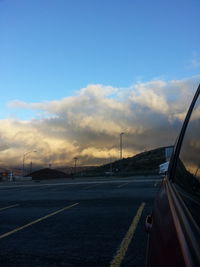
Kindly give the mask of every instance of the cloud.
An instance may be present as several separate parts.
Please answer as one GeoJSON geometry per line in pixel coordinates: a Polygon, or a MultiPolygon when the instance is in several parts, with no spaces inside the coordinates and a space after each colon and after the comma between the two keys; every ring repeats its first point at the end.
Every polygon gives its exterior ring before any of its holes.
{"type": "Polygon", "coordinates": [[[168,108],[169,108],[167,103],[166,100],[162,94],[162,89],[165,85],[166,84],[162,81],[158,80],[156,81],[152,81],[148,83],[140,83],[135,85],[135,90],[131,93],[130,98],[133,102],[140,104],[141,106],[145,106],[154,111],[156,111],[164,114],[168,112],[168,108]]]}
{"type": "Polygon", "coordinates": [[[28,151],[37,150],[37,153],[30,153],[27,157],[26,162],[33,160],[35,164],[71,165],[75,156],[79,158],[78,163],[82,165],[97,164],[103,164],[108,157],[116,160],[119,156],[119,136],[120,132],[126,132],[123,136],[123,153],[124,157],[131,156],[143,150],[173,144],[181,127],[183,119],[194,92],[197,87],[197,82],[200,77],[200,75],[186,79],[166,81],[156,80],[134,84],[130,88],[124,89],[101,85],[90,85],[80,90],[73,96],[64,98],[59,100],[34,103],[28,103],[16,100],[9,103],[10,108],[14,109],[19,108],[25,111],[28,109],[40,112],[40,118],[25,121],[17,119],[8,119],[0,120],[0,164],[5,165],[16,165],[20,166],[22,163],[23,154],[28,151]]]}

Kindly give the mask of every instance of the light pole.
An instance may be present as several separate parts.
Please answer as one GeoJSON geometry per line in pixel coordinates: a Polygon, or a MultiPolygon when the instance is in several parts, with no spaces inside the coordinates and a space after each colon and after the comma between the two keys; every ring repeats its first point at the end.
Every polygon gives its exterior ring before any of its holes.
{"type": "Polygon", "coordinates": [[[120,135],[120,161],[122,158],[122,137],[124,133],[125,132],[121,132],[120,135]]]}
{"type": "Polygon", "coordinates": [[[31,174],[32,172],[32,165],[33,165],[31,160],[30,165],[30,169],[29,173],[31,174]]]}
{"type": "Polygon", "coordinates": [[[74,157],[74,174],[76,174],[76,166],[78,158],[76,157],[74,157]]]}
{"type": "Polygon", "coordinates": [[[24,175],[24,171],[25,161],[25,157],[29,154],[33,152],[38,152],[36,151],[29,151],[23,154],[23,177],[24,175]]]}
{"type": "Polygon", "coordinates": [[[110,154],[109,152],[110,165],[110,176],[112,176],[112,159],[110,154]]]}

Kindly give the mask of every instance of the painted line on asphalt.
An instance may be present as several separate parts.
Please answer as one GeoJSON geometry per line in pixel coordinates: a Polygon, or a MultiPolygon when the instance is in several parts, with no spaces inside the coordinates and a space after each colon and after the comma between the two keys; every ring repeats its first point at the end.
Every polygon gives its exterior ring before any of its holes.
{"type": "Polygon", "coordinates": [[[62,212],[75,206],[79,204],[80,203],[76,203],[71,205],[70,205],[56,211],[45,216],[31,222],[20,227],[18,227],[15,229],[1,235],[0,234],[0,239],[4,238],[17,232],[26,228],[35,224],[44,220],[57,214],[62,212]]]}
{"type": "MultiPolygon", "coordinates": [[[[0,186],[0,190],[3,189],[16,188],[27,187],[37,187],[52,186],[56,186],[73,185],[81,185],[98,184],[106,184],[110,183],[110,184],[122,182],[124,182],[122,181],[118,181],[117,180],[113,181],[100,181],[82,182],[74,182],[60,183],[56,183],[38,184],[31,184],[27,185],[27,184],[18,185],[14,185],[4,186],[5,185],[0,186]]],[[[154,182],[158,181],[159,182],[163,180],[161,179],[137,179],[139,180],[134,180],[130,181],[130,180],[128,181],[130,183],[141,183],[154,182]]],[[[127,181],[124,181],[126,183],[127,181]]]]}
{"type": "Polygon", "coordinates": [[[0,211],[1,211],[12,208],[19,206],[19,204],[15,204],[13,205],[8,206],[1,208],[0,207],[0,211]]]}
{"type": "Polygon", "coordinates": [[[123,187],[130,183],[131,182],[127,182],[122,184],[116,187],[120,188],[123,187]]]}
{"type": "Polygon", "coordinates": [[[101,184],[96,184],[94,185],[89,186],[83,189],[85,189],[85,190],[99,186],[101,184]]]}
{"type": "Polygon", "coordinates": [[[138,224],[142,214],[143,210],[145,206],[145,203],[142,203],[138,209],[136,214],[128,230],[128,231],[125,236],[120,245],[119,249],[118,249],[116,254],[110,264],[110,267],[119,267],[124,258],[130,243],[136,230],[138,224]]]}

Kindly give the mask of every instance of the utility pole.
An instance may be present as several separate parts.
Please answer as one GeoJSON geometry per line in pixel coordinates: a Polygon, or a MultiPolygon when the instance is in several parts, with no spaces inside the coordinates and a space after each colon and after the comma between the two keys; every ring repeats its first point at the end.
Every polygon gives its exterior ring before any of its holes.
{"type": "Polygon", "coordinates": [[[32,165],[33,165],[31,160],[30,165],[30,173],[32,173],[32,165]]]}
{"type": "Polygon", "coordinates": [[[110,155],[110,176],[112,176],[112,160],[110,155]]]}
{"type": "Polygon", "coordinates": [[[122,160],[122,137],[124,133],[125,132],[121,132],[120,135],[120,160],[122,160]]]}
{"type": "Polygon", "coordinates": [[[76,157],[74,157],[74,174],[76,174],[77,160],[79,159],[76,157]]]}
{"type": "Polygon", "coordinates": [[[23,154],[23,165],[22,174],[24,177],[25,173],[25,159],[27,155],[33,152],[38,152],[36,151],[29,151],[23,154]]]}

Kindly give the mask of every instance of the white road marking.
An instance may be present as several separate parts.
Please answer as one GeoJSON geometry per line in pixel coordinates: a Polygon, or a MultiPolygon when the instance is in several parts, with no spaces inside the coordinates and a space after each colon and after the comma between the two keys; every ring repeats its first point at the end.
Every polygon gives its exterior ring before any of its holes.
{"type": "Polygon", "coordinates": [[[83,189],[88,189],[96,187],[100,185],[101,184],[94,184],[96,185],[91,185],[83,189]]]}
{"type": "Polygon", "coordinates": [[[45,216],[31,222],[20,227],[17,227],[17,228],[13,230],[8,232],[1,235],[0,234],[0,239],[4,238],[17,232],[24,229],[37,223],[44,220],[57,214],[62,212],[75,206],[79,204],[80,203],[76,203],[71,205],[70,205],[56,211],[45,216]]]}
{"type": "Polygon", "coordinates": [[[16,204],[8,206],[1,208],[0,207],[0,211],[7,210],[5,209],[13,208],[19,206],[19,204],[16,204]]]}
{"type": "Polygon", "coordinates": [[[130,183],[131,182],[127,182],[122,184],[116,187],[120,188],[123,187],[130,183]]]}
{"type": "Polygon", "coordinates": [[[42,184],[44,183],[38,184],[30,184],[12,185],[7,186],[2,185],[1,184],[0,189],[19,188],[24,187],[37,187],[54,186],[72,185],[80,185],[105,184],[110,184],[122,182],[137,183],[142,183],[155,182],[159,182],[163,180],[161,179],[137,179],[139,180],[120,181],[116,180],[112,181],[98,181],[80,182],[72,182],[54,183],[50,183],[42,184]]]}

